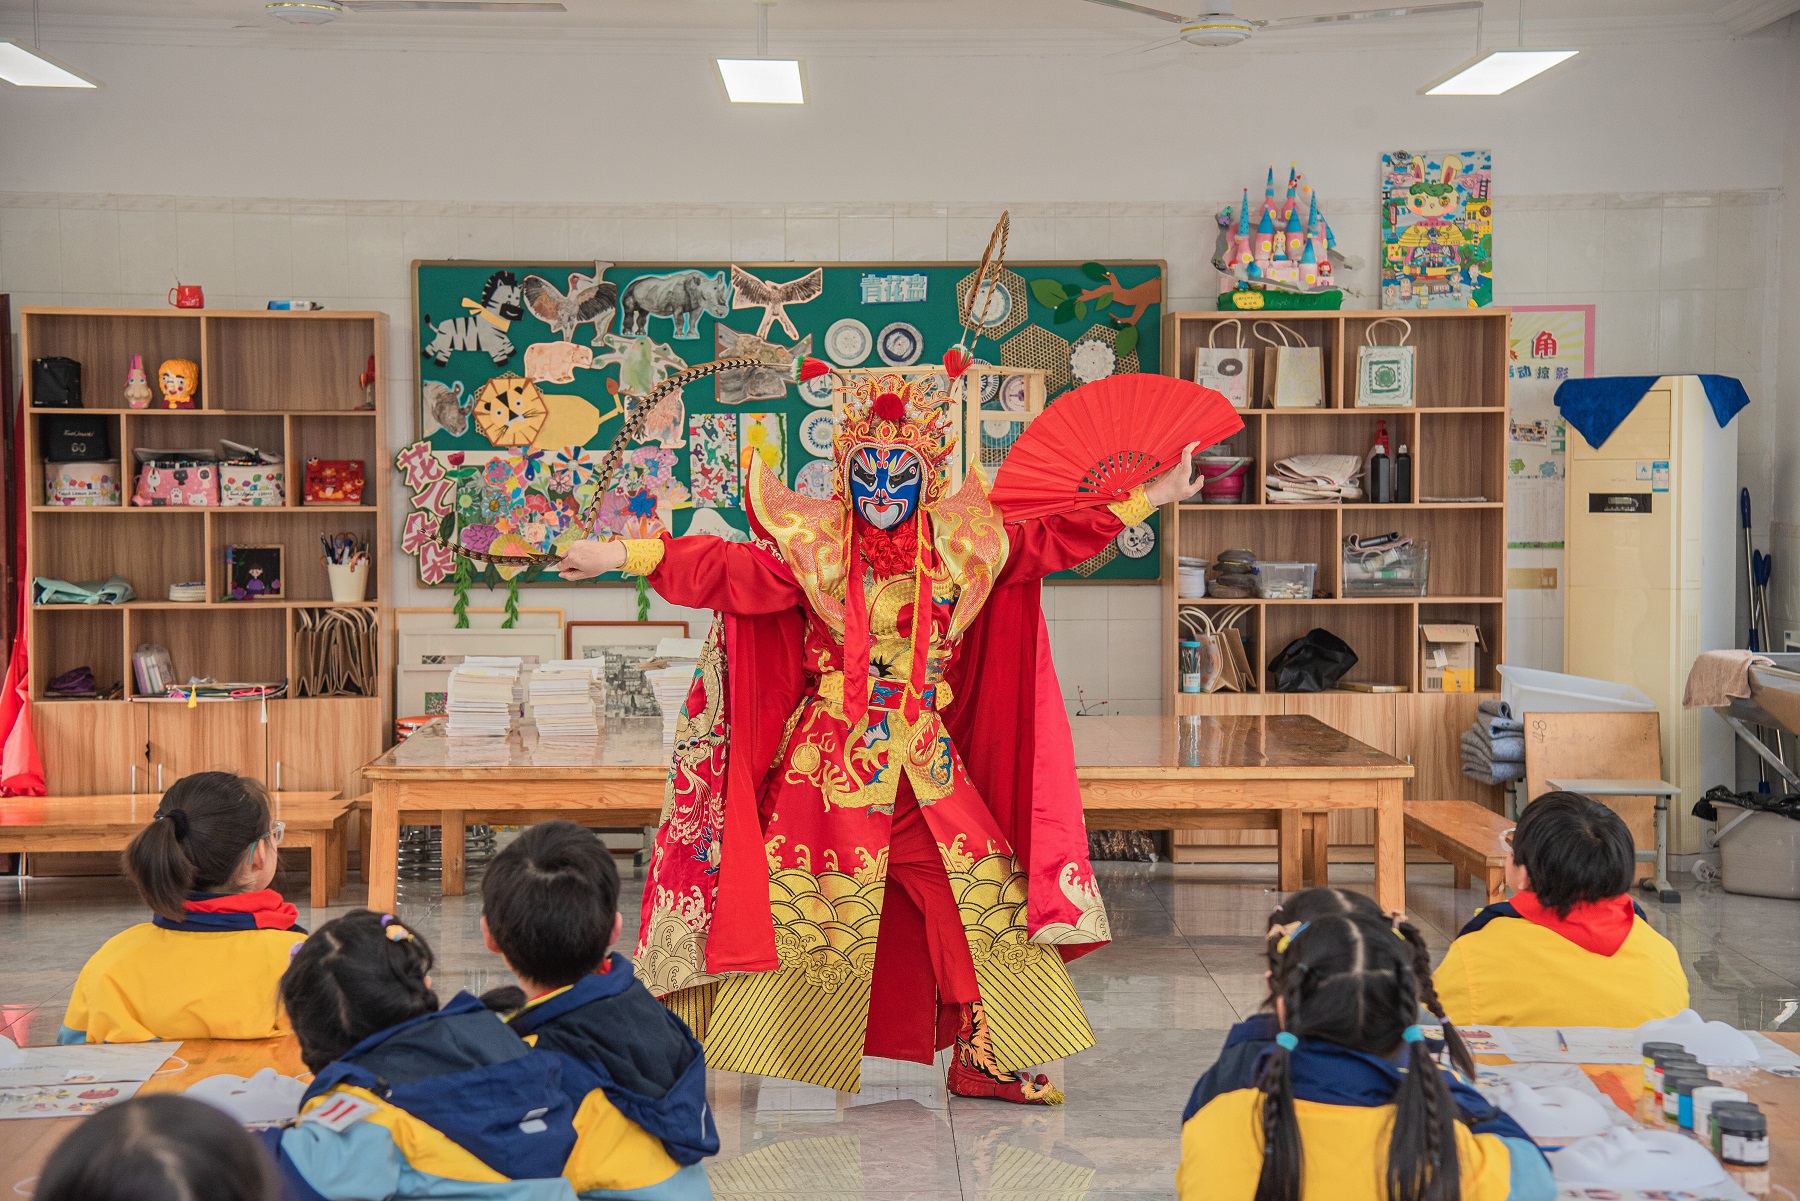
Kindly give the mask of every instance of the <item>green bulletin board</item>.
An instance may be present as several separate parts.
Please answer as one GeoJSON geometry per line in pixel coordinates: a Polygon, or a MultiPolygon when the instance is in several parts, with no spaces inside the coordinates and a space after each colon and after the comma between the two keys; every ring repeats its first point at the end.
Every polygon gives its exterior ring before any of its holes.
{"type": "MultiPolygon", "coordinates": [[[[458,525],[538,550],[579,535],[570,519],[592,495],[591,474],[622,420],[619,391],[642,393],[672,370],[771,344],[782,353],[806,353],[844,367],[936,364],[959,338],[959,296],[973,285],[975,264],[659,264],[445,262],[414,263],[420,441],[398,456],[402,477],[415,496],[402,541],[427,584],[447,584],[450,564],[419,535],[456,515],[458,525]]],[[[694,383],[628,456],[598,514],[602,532],[649,537],[662,528],[747,537],[740,464],[747,447],[765,455],[791,488],[819,488],[829,456],[829,379],[788,385],[775,371],[694,383]]],[[[988,322],[973,349],[977,362],[1047,369],[1049,401],[1082,382],[1113,373],[1159,372],[1165,265],[1159,261],[1009,263],[985,312],[988,322]]],[[[1057,578],[1105,580],[1155,579],[1160,557],[1141,529],[1098,562],[1057,578]]],[[[558,582],[546,567],[518,574],[521,584],[558,582]]]]}

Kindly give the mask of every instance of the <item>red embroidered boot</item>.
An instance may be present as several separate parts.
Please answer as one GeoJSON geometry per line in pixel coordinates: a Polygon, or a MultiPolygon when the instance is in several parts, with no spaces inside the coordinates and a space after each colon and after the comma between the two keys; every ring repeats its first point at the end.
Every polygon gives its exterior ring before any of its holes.
{"type": "Polygon", "coordinates": [[[967,1006],[962,1030],[956,1041],[955,1053],[947,1073],[946,1087],[951,1094],[964,1097],[997,1099],[1017,1104],[1034,1105],[1057,1105],[1065,1102],[1064,1094],[1050,1083],[1048,1077],[1041,1074],[1034,1077],[1028,1072],[1001,1072],[994,1061],[983,1008],[979,1001],[967,1006]]]}

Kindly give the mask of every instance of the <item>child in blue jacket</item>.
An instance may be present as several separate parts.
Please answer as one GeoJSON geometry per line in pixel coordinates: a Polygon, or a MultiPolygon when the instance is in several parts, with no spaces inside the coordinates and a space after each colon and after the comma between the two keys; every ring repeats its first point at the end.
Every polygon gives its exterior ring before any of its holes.
{"type": "Polygon", "coordinates": [[[1183,1201],[1552,1201],[1557,1189],[1543,1156],[1528,1138],[1474,1132],[1459,1114],[1447,1073],[1435,1064],[1416,1020],[1421,1001],[1411,949],[1386,921],[1337,915],[1304,922],[1286,935],[1270,980],[1277,1034],[1258,1066],[1255,1085],[1218,1093],[1184,1123],[1177,1187],[1183,1201]]]}
{"type": "Polygon", "coordinates": [[[701,1159],[717,1153],[720,1143],[706,1099],[706,1069],[701,1046],[683,1023],[638,982],[626,957],[610,951],[623,925],[617,910],[619,880],[610,852],[587,828],[558,820],[530,827],[494,858],[483,878],[483,934],[489,949],[502,955],[525,991],[509,1024],[538,1054],[555,1062],[574,1112],[576,1142],[563,1171],[582,1199],[621,1198],[633,1201],[707,1201],[712,1195],[701,1159]]]}
{"type": "Polygon", "coordinates": [[[418,1198],[449,1201],[574,1201],[561,1169],[575,1143],[573,1112],[554,1062],[534,1054],[497,1014],[465,992],[440,1009],[428,975],[434,958],[427,943],[391,916],[356,909],[326,924],[299,947],[281,981],[281,994],[307,1067],[316,1073],[295,1120],[263,1135],[281,1173],[283,1201],[376,1201],[418,1198]]]}

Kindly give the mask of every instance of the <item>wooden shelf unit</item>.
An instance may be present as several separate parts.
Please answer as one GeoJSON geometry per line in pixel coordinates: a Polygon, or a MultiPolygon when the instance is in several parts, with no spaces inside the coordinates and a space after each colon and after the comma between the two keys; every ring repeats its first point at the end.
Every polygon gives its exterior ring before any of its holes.
{"type": "Polygon", "coordinates": [[[298,610],[334,607],[318,547],[320,535],[352,530],[370,542],[372,562],[363,608],[377,612],[385,661],[392,600],[383,574],[391,561],[383,423],[387,318],[379,312],[132,310],[31,307],[22,309],[23,359],[63,355],[82,363],[83,409],[36,408],[26,381],[27,575],[84,581],[122,575],[139,596],[122,606],[48,605],[32,609],[30,697],[49,790],[54,795],[154,790],[188,772],[221,768],[260,778],[272,788],[361,790],[356,769],[384,749],[391,710],[390,664],[383,664],[375,697],[286,698],[257,702],[170,703],[136,695],[130,664],[134,648],[147,641],[168,647],[177,676],[251,682],[291,680],[298,610]],[[135,448],[218,450],[222,438],[282,454],[285,494],[282,507],[134,507],[135,448]],[[42,421],[103,413],[121,474],[121,506],[66,507],[47,504],[39,441],[42,421]],[[153,388],[158,363],[174,356],[201,364],[198,409],[129,409],[120,395],[131,355],[141,354],[153,388]],[[277,543],[284,547],[282,600],[262,602],[225,601],[225,547],[277,543]],[[366,504],[306,506],[300,498],[308,458],[362,460],[367,474],[366,504]],[[45,688],[58,674],[90,666],[101,690],[122,685],[125,699],[103,701],[46,699],[45,688]],[[204,581],[206,602],[168,602],[171,583],[204,581]],[[375,408],[369,409],[358,377],[375,356],[375,408]]]}
{"type": "MultiPolygon", "coordinates": [[[[1496,693],[1505,640],[1505,515],[1509,309],[1406,311],[1415,348],[1415,406],[1406,408],[1356,408],[1357,351],[1370,324],[1392,312],[1176,312],[1165,317],[1166,369],[1192,380],[1196,353],[1217,323],[1239,317],[1247,338],[1254,321],[1280,322],[1323,350],[1326,401],[1318,408],[1245,410],[1245,429],[1228,442],[1230,452],[1252,459],[1242,505],[1205,505],[1196,497],[1163,510],[1163,688],[1177,714],[1308,713],[1380,749],[1412,760],[1419,771],[1407,794],[1425,799],[1463,798],[1498,805],[1501,793],[1461,776],[1458,740],[1479,701],[1496,693]],[[1368,453],[1384,420],[1392,452],[1404,443],[1413,457],[1413,504],[1290,505],[1265,503],[1263,481],[1276,461],[1300,453],[1368,453]],[[1237,624],[1246,632],[1257,689],[1246,693],[1183,694],[1177,690],[1180,614],[1191,608],[1220,608],[1249,603],[1252,611],[1237,624]],[[1237,600],[1180,596],[1176,558],[1183,555],[1214,560],[1220,551],[1247,548],[1261,559],[1317,563],[1314,600],[1237,600]],[[1430,573],[1425,597],[1343,597],[1342,547],[1345,535],[1397,532],[1430,541],[1430,573]],[[1267,664],[1283,647],[1316,626],[1340,635],[1359,655],[1345,681],[1404,685],[1404,694],[1273,692],[1267,664]],[[1418,626],[1427,623],[1472,623],[1483,633],[1475,695],[1421,694],[1418,626]],[[1479,502],[1426,501],[1421,497],[1482,496],[1479,502]]],[[[1183,831],[1173,837],[1177,860],[1273,857],[1272,835],[1259,832],[1183,831]]],[[[1366,815],[1351,813],[1332,816],[1332,843],[1371,844],[1374,830],[1366,815]]]]}

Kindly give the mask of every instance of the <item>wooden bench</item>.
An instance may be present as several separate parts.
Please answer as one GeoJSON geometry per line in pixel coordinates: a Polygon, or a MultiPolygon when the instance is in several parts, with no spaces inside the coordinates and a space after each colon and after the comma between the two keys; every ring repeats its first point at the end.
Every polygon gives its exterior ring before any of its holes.
{"type": "Polygon", "coordinates": [[[1404,807],[1405,837],[1446,859],[1453,865],[1455,888],[1469,887],[1472,876],[1481,876],[1489,903],[1506,899],[1501,834],[1516,823],[1478,803],[1464,800],[1440,800],[1436,801],[1407,801],[1404,807]]]}
{"type": "MultiPolygon", "coordinates": [[[[155,815],[161,799],[154,793],[62,797],[0,797],[0,853],[119,852],[155,815]]],[[[274,818],[286,823],[282,847],[309,850],[310,905],[321,908],[344,888],[349,803],[333,791],[273,793],[271,797],[274,818]]],[[[20,863],[20,876],[26,876],[28,864],[20,863]]]]}

